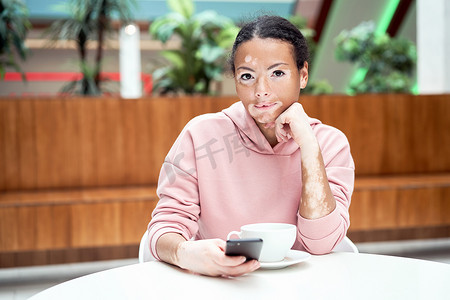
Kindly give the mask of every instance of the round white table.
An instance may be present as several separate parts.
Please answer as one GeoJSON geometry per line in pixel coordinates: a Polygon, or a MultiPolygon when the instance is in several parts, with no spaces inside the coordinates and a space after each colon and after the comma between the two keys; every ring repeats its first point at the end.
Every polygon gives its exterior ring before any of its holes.
{"type": "Polygon", "coordinates": [[[273,270],[261,269],[241,277],[231,278],[215,278],[193,274],[162,262],[151,262],[132,265],[100,272],[74,279],[45,290],[29,299],[47,299],[205,299],[357,299],[450,299],[450,265],[421,260],[379,255],[340,252],[319,256],[312,256],[309,260],[281,269],[273,270]]]}

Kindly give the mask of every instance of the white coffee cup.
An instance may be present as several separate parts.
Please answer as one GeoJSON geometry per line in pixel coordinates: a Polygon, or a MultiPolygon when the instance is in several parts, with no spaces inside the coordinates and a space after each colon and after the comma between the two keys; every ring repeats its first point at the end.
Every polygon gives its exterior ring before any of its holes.
{"type": "Polygon", "coordinates": [[[283,223],[256,223],[242,226],[240,232],[236,231],[233,231],[228,234],[227,239],[230,239],[231,236],[236,235],[240,238],[244,239],[247,238],[261,238],[263,241],[262,249],[259,261],[264,262],[277,262],[281,261],[285,258],[287,253],[295,243],[297,229],[295,225],[283,223]]]}

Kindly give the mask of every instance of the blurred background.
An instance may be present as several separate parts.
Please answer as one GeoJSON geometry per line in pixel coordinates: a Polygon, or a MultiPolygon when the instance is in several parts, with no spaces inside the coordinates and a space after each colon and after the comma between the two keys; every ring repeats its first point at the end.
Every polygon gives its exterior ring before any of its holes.
{"type": "Polygon", "coordinates": [[[96,271],[137,262],[139,244],[157,201],[156,188],[161,163],[181,129],[195,115],[222,110],[236,101],[233,78],[227,71],[226,61],[235,36],[243,23],[261,14],[276,14],[287,18],[299,28],[307,39],[310,47],[309,82],[300,99],[308,114],[342,130],[348,137],[356,165],[355,189],[350,208],[351,223],[348,234],[362,252],[403,256],[450,263],[450,58],[450,2],[445,0],[282,0],[278,1],[162,0],[21,0],[0,0],[0,299],[23,299],[57,283],[96,271]]]}
{"type": "MultiPolygon", "coordinates": [[[[423,29],[417,27],[419,13],[427,19],[426,11],[432,14],[429,18],[433,19],[432,8],[426,7],[418,11],[416,1],[385,0],[377,1],[362,1],[350,0],[344,1],[312,0],[296,1],[292,0],[272,1],[217,1],[194,1],[195,5],[191,18],[207,11],[216,12],[238,26],[245,21],[261,13],[276,14],[289,18],[295,22],[308,38],[313,55],[310,62],[311,82],[318,86],[315,92],[326,93],[348,93],[350,83],[361,82],[362,72],[359,63],[365,59],[373,59],[377,54],[375,48],[386,50],[385,44],[389,38],[408,40],[413,45],[399,43],[390,50],[413,61],[409,71],[412,75],[413,89],[418,92],[415,68],[416,59],[415,48],[421,46],[436,49],[425,40],[423,45],[417,45],[417,36],[420,30],[425,30],[436,38],[440,37],[439,32],[431,31],[424,26],[432,28],[433,24],[423,25],[423,29]],[[362,41],[375,32],[377,36],[376,45],[367,45],[362,41]],[[344,35],[353,30],[353,36],[347,36],[348,44],[342,45],[344,35]],[[341,52],[338,48],[338,36],[341,37],[341,52]],[[360,58],[356,58],[357,51],[363,52],[360,58]],[[386,39],[381,38],[386,33],[386,39]]],[[[28,50],[25,60],[17,60],[23,70],[30,74],[29,80],[25,83],[10,75],[0,83],[0,95],[53,95],[59,92],[66,81],[70,81],[70,73],[79,71],[79,56],[76,41],[76,21],[83,12],[83,6],[76,10],[77,1],[44,0],[44,1],[23,1],[26,8],[29,24],[24,45],[28,50]],[[64,19],[73,23],[65,29],[71,32],[64,32],[62,24],[64,19]],[[48,30],[52,23],[56,26],[48,30]]],[[[103,43],[102,72],[119,73],[119,48],[118,33],[121,19],[135,22],[140,28],[141,71],[145,74],[152,74],[161,63],[160,50],[175,49],[181,46],[185,37],[175,34],[165,37],[164,27],[158,32],[149,33],[149,25],[156,19],[173,11],[165,0],[138,0],[134,1],[110,1],[124,4],[125,8],[115,10],[111,3],[109,29],[105,31],[105,37],[103,43]]],[[[233,81],[228,77],[220,74],[213,78],[219,80],[219,86],[212,86],[213,90],[222,95],[234,95],[233,81]]],[[[86,52],[95,52],[98,36],[87,36],[86,52]]],[[[118,85],[108,84],[107,92],[118,92],[118,85]]],[[[229,45],[223,42],[219,45],[227,50],[229,45]]],[[[152,90],[148,85],[145,94],[150,94],[152,90]]],[[[117,80],[116,76],[109,74],[112,81],[117,80]]],[[[217,21],[215,26],[226,26],[217,21]]],[[[84,22],[79,19],[78,27],[84,22]]],[[[210,22],[203,17],[203,22],[210,22]]],[[[89,29],[91,33],[96,29],[89,29]]],[[[95,16],[90,21],[94,22],[95,16]]]]}

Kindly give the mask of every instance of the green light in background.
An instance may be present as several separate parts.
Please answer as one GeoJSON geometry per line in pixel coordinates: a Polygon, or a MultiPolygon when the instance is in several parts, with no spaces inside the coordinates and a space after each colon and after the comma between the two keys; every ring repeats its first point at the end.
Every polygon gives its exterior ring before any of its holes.
{"type": "MultiPolygon", "coordinates": [[[[386,31],[392,19],[399,4],[400,0],[390,0],[387,4],[385,9],[379,21],[375,30],[375,35],[386,33],[386,31]]],[[[350,81],[350,85],[361,83],[364,79],[368,71],[366,68],[359,68],[355,73],[350,81]]]]}
{"type": "Polygon", "coordinates": [[[381,34],[386,33],[387,30],[392,19],[399,4],[400,0],[392,0],[387,2],[387,4],[383,14],[382,14],[381,18],[378,23],[378,25],[375,31],[375,34],[381,34]]]}
{"type": "Polygon", "coordinates": [[[414,95],[418,95],[419,93],[418,83],[416,82],[414,86],[412,87],[411,91],[414,95]]]}
{"type": "MultiPolygon", "coordinates": [[[[352,78],[350,82],[350,86],[361,83],[364,79],[368,71],[368,69],[366,68],[361,68],[357,69],[352,78]]],[[[351,92],[349,88],[347,90],[348,95],[349,94],[351,94],[351,92]]]]}

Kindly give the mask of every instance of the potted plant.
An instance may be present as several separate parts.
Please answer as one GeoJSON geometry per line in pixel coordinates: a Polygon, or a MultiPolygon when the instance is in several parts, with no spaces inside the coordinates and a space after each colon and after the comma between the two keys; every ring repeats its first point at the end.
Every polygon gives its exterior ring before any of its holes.
{"type": "Polygon", "coordinates": [[[112,15],[117,14],[121,22],[125,24],[131,21],[131,5],[135,3],[131,0],[101,0],[97,1],[89,0],[70,0],[64,7],[71,17],[53,22],[46,34],[54,41],[61,40],[71,40],[76,42],[78,52],[80,61],[80,68],[83,78],[79,81],[75,80],[67,85],[62,92],[73,92],[85,95],[97,95],[101,94],[101,73],[104,43],[106,35],[113,32],[111,27],[112,15]],[[90,40],[97,40],[97,45],[95,53],[94,65],[90,66],[88,59],[87,45],[90,40]]]}
{"type": "Polygon", "coordinates": [[[337,46],[335,52],[336,58],[341,61],[348,61],[356,64],[361,68],[365,68],[367,72],[362,82],[352,82],[349,87],[350,93],[371,93],[394,92],[410,92],[414,83],[413,76],[417,57],[415,45],[411,42],[405,39],[399,38],[390,38],[386,33],[378,34],[375,31],[375,26],[373,22],[364,22],[353,29],[349,31],[345,30],[340,33],[336,39],[337,46]]]}
{"type": "Polygon", "coordinates": [[[163,94],[173,93],[196,94],[210,94],[212,81],[219,81],[224,71],[225,60],[227,52],[232,45],[239,30],[231,19],[220,15],[213,11],[204,11],[194,15],[195,8],[192,0],[167,0],[171,12],[154,20],[150,26],[149,31],[152,37],[164,43],[174,36],[181,40],[181,47],[176,50],[161,50],[161,55],[168,61],[169,65],[159,68],[154,72],[153,77],[155,82],[154,89],[163,94]]]}
{"type": "Polygon", "coordinates": [[[16,60],[14,52],[20,59],[25,60],[28,52],[24,42],[29,29],[31,28],[31,24],[28,19],[28,12],[27,8],[23,2],[19,0],[0,0],[0,79],[4,78],[7,68],[12,68],[18,72],[22,72],[22,77],[25,81],[25,76],[16,60]]]}

